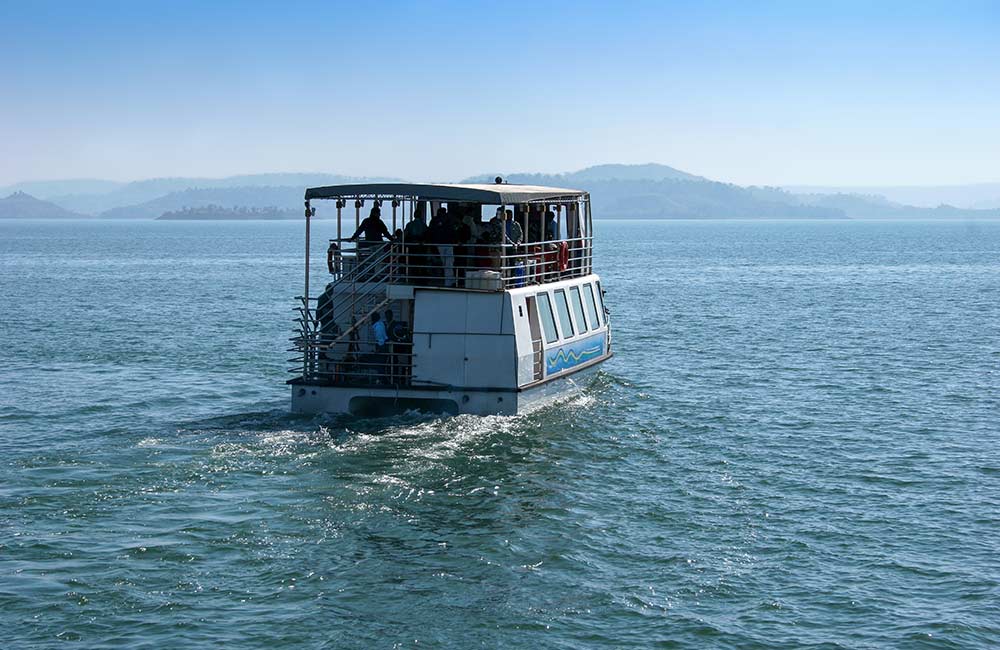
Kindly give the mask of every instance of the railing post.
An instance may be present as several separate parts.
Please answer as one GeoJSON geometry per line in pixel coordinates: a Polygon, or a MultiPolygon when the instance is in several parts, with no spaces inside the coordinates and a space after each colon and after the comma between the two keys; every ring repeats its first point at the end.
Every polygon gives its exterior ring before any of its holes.
{"type": "Polygon", "coordinates": [[[312,213],[310,202],[307,198],[304,203],[305,207],[305,248],[304,291],[303,300],[304,306],[303,323],[304,327],[305,347],[303,358],[303,378],[307,377],[312,349],[312,344],[309,323],[310,319],[309,304],[310,280],[310,224],[312,213]]]}
{"type": "Polygon", "coordinates": [[[500,208],[501,212],[501,247],[499,265],[500,263],[501,285],[502,287],[506,288],[507,281],[505,265],[506,267],[507,247],[507,222],[505,205],[501,204],[500,208]]]}
{"type": "Polygon", "coordinates": [[[587,249],[586,270],[586,274],[591,274],[593,267],[593,236],[592,234],[593,230],[591,208],[588,194],[586,199],[587,229],[586,233],[587,239],[587,249]]]}

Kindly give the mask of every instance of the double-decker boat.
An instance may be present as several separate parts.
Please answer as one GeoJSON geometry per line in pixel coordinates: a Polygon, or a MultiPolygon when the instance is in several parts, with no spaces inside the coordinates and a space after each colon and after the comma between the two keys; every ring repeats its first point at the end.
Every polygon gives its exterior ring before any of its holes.
{"type": "Polygon", "coordinates": [[[499,177],[495,184],[354,184],[312,188],[305,192],[305,292],[298,299],[291,387],[292,411],[384,415],[412,410],[458,414],[519,414],[579,391],[612,354],[609,321],[600,280],[592,268],[593,238],[589,194],[585,191],[504,183],[499,177]],[[328,241],[326,272],[331,275],[319,295],[311,296],[310,228],[318,205],[336,219],[336,237],[328,241]],[[354,223],[346,234],[344,216],[354,223]]]}

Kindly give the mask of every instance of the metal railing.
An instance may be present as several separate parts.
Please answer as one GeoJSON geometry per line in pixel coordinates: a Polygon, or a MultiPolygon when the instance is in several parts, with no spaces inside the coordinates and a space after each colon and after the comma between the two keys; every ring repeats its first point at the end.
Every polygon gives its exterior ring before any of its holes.
{"type": "Polygon", "coordinates": [[[300,305],[296,306],[298,328],[291,340],[293,347],[288,351],[297,352],[301,355],[290,361],[296,363],[295,373],[301,369],[303,378],[316,376],[325,357],[329,356],[327,351],[343,347],[356,338],[358,328],[363,327],[370,315],[389,302],[385,295],[386,267],[392,252],[389,246],[372,247],[360,262],[356,259],[349,270],[335,269],[335,279],[319,297],[299,296],[300,305]]]}
{"type": "Polygon", "coordinates": [[[444,244],[428,242],[404,242],[362,243],[350,249],[352,241],[345,239],[329,240],[338,250],[334,276],[354,277],[369,282],[494,291],[585,276],[592,272],[592,256],[589,236],[573,239],[551,240],[508,245],[475,243],[444,244]]]}
{"type": "MultiPolygon", "coordinates": [[[[319,297],[298,296],[296,328],[290,351],[298,354],[288,361],[296,365],[290,370],[309,383],[366,386],[412,386],[413,357],[411,340],[407,337],[392,341],[382,349],[362,337],[371,315],[391,303],[386,287],[392,285],[484,291],[496,291],[554,282],[588,275],[592,272],[591,237],[503,245],[478,243],[444,244],[425,242],[353,242],[348,239],[331,239],[335,253],[329,259],[329,270],[334,280],[319,297]]],[[[541,340],[533,343],[536,378],[540,376],[541,340]]]]}

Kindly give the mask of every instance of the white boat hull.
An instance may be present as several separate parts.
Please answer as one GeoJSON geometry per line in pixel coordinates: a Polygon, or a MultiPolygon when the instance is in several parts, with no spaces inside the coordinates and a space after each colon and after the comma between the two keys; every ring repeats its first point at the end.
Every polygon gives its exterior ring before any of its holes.
{"type": "Polygon", "coordinates": [[[514,415],[523,414],[576,395],[590,384],[604,358],[577,371],[518,389],[476,389],[453,387],[439,389],[350,386],[335,386],[291,384],[291,404],[293,412],[311,414],[328,413],[375,417],[392,415],[410,411],[450,414],[497,415],[514,415]]]}

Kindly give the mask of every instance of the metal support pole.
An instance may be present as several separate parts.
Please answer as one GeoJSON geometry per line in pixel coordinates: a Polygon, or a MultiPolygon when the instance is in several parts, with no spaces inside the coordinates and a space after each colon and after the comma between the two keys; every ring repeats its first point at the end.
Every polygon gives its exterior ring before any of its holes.
{"type": "Polygon", "coordinates": [[[309,306],[310,276],[310,226],[312,211],[308,198],[304,203],[305,207],[305,253],[304,288],[303,303],[304,307],[303,316],[303,332],[305,339],[304,341],[305,345],[303,351],[303,378],[307,378],[309,374],[309,367],[312,350],[311,349],[310,317],[309,306]]]}
{"type": "Polygon", "coordinates": [[[507,222],[505,205],[501,205],[501,247],[500,268],[502,286],[506,286],[506,280],[507,280],[505,267],[506,263],[508,242],[507,241],[507,222]]]}
{"type": "Polygon", "coordinates": [[[309,200],[305,200],[305,252],[304,287],[304,297],[306,301],[306,307],[308,310],[308,302],[310,287],[310,225],[312,213],[309,200]]]}
{"type": "Polygon", "coordinates": [[[342,208],[341,201],[339,198],[336,205],[337,209],[337,233],[338,247],[341,246],[342,234],[342,208]]]}

